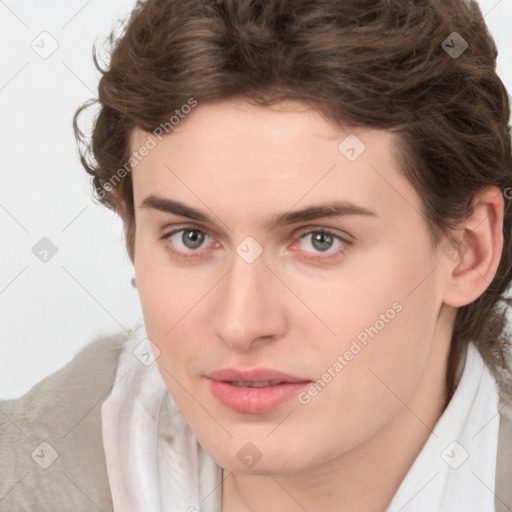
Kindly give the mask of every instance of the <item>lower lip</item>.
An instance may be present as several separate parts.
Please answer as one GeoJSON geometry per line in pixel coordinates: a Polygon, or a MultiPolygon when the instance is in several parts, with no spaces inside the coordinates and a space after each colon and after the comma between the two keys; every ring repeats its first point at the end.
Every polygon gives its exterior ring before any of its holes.
{"type": "Polygon", "coordinates": [[[284,383],[273,386],[259,387],[261,388],[236,386],[226,382],[217,381],[209,379],[209,385],[212,393],[222,404],[231,409],[238,412],[255,414],[268,412],[278,407],[299,394],[301,390],[310,385],[312,382],[284,383]]]}

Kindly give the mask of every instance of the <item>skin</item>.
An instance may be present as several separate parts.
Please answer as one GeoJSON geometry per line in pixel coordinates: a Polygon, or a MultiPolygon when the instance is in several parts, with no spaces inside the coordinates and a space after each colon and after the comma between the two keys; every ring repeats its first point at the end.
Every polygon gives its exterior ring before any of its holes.
{"type": "MultiPolygon", "coordinates": [[[[422,215],[420,197],[400,172],[395,153],[396,140],[390,132],[362,129],[339,129],[305,106],[293,102],[264,108],[235,100],[198,106],[133,169],[136,227],[134,268],[148,336],[159,348],[158,367],[170,393],[205,450],[223,469],[223,512],[304,511],[381,511],[387,506],[440,416],[446,403],[445,367],[456,308],[473,301],[486,289],[496,270],[502,246],[503,199],[499,190],[489,187],[475,198],[473,215],[455,233],[468,247],[456,261],[432,245],[422,215]],[[316,382],[349,349],[354,338],[398,302],[402,309],[306,406],[294,398],[269,413],[255,414],[233,412],[211,395],[205,375],[220,368],[273,368],[316,382]],[[346,201],[375,213],[318,219],[269,229],[267,224],[274,215],[335,201],[346,201]],[[208,215],[211,221],[199,221],[141,205],[150,194],[181,202],[208,215]],[[367,149],[352,163],[337,148],[349,134],[357,134],[367,149]],[[165,238],[173,229],[198,229],[207,235],[199,248],[192,249],[183,244],[181,233],[165,238]],[[250,235],[264,251],[253,263],[247,263],[235,250],[250,235]],[[245,466],[236,454],[250,441],[263,456],[251,469],[245,466]],[[313,245],[313,234],[322,228],[351,242],[347,244],[333,237],[326,252],[313,245]]],[[[133,132],[133,151],[145,143],[148,133],[133,132]]]]}

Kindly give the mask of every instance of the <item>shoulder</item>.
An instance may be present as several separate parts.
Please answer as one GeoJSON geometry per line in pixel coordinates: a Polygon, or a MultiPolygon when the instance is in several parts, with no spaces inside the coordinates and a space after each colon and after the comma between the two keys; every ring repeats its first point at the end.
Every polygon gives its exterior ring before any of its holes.
{"type": "Polygon", "coordinates": [[[0,511],[15,510],[61,510],[70,509],[83,510],[96,509],[107,510],[112,508],[101,435],[101,405],[110,393],[114,383],[118,359],[124,345],[131,336],[131,332],[108,336],[100,336],[90,343],[64,367],[35,385],[32,389],[19,399],[0,401],[0,450],[2,454],[2,463],[0,467],[0,511]]]}

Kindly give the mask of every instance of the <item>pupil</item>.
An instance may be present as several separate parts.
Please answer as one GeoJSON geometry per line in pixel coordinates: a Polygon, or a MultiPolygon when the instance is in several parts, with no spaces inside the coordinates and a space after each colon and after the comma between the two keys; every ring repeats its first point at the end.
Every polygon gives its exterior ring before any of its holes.
{"type": "Polygon", "coordinates": [[[325,251],[329,249],[332,245],[333,240],[332,236],[327,234],[322,233],[318,233],[313,236],[313,238],[312,243],[315,248],[321,251],[325,251]]]}
{"type": "Polygon", "coordinates": [[[204,239],[204,234],[197,231],[185,230],[182,236],[182,240],[185,246],[191,249],[194,249],[200,247],[204,239]]]}

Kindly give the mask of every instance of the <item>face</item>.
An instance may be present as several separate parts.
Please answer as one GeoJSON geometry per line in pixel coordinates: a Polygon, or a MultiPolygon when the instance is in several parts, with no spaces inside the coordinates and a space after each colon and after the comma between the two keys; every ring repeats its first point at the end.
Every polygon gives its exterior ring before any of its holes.
{"type": "MultiPolygon", "coordinates": [[[[296,102],[263,108],[237,101],[197,106],[173,131],[156,144],[133,170],[136,223],[135,264],[136,278],[148,336],[160,350],[157,365],[170,393],[203,447],[218,464],[235,472],[292,473],[333,461],[388,429],[407,405],[417,402],[433,362],[446,354],[447,344],[437,322],[443,303],[443,283],[436,269],[442,257],[432,245],[422,216],[420,198],[400,172],[395,155],[396,141],[391,133],[373,130],[341,130],[296,102]]],[[[133,151],[146,144],[148,133],[134,132],[133,151]]]]}

